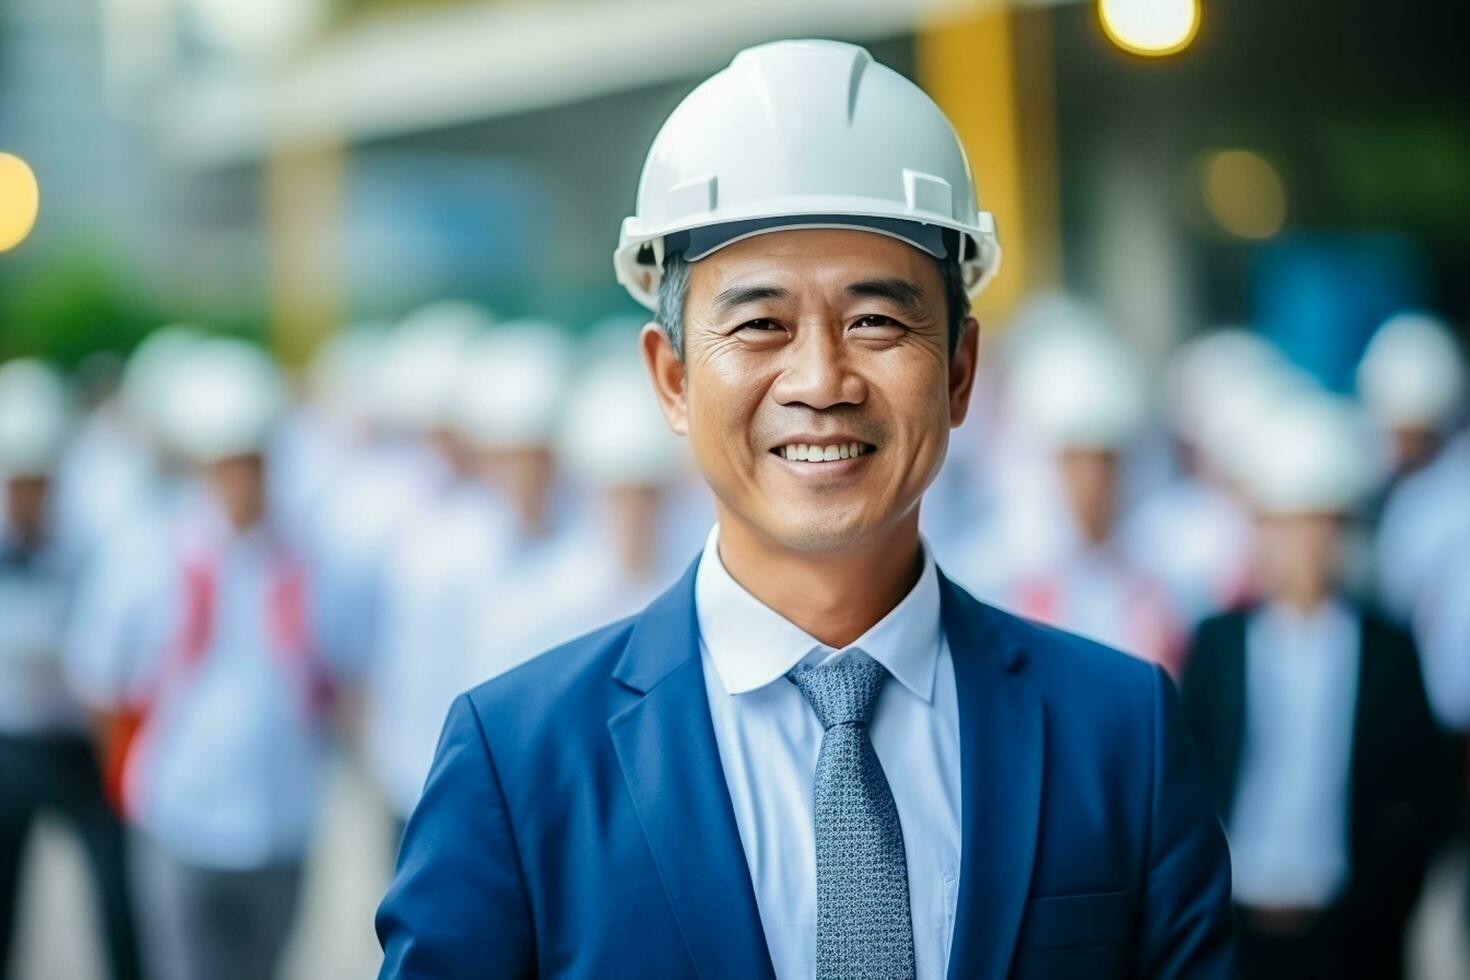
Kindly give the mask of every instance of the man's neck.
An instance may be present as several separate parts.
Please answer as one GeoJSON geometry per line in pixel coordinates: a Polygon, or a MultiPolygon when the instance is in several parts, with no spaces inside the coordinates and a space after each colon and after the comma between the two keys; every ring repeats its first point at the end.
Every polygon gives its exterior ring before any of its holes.
{"type": "Polygon", "coordinates": [[[898,605],[918,581],[923,565],[918,530],[917,511],[882,539],[859,548],[833,553],[793,551],[722,513],[718,556],[731,577],[761,602],[827,646],[842,648],[854,642],[898,605]]]}

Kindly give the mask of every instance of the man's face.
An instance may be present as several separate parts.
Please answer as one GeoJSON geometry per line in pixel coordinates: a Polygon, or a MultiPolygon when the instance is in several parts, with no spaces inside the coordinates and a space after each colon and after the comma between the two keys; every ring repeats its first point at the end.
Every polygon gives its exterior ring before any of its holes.
{"type": "Polygon", "coordinates": [[[946,304],[938,265],[932,258],[904,242],[873,233],[847,230],[797,230],[768,233],[726,247],[692,265],[684,321],[683,363],[661,333],[650,327],[643,345],[667,417],[674,430],[688,435],[699,466],[717,497],[722,521],[738,520],[785,549],[836,553],[873,544],[902,520],[915,515],[919,498],[943,462],[950,428],[963,420],[974,375],[977,327],[969,320],[957,354],[949,356],[946,304]]]}
{"type": "Polygon", "coordinates": [[[260,454],[242,454],[211,462],[206,468],[206,477],[227,517],[233,526],[242,530],[249,528],[262,519],[265,508],[265,462],[260,454]]]}
{"type": "Polygon", "coordinates": [[[4,487],[6,520],[23,540],[40,539],[44,525],[50,482],[49,478],[42,476],[12,476],[7,479],[4,487]]]}
{"type": "Polygon", "coordinates": [[[1064,489],[1074,517],[1081,531],[1089,542],[1104,543],[1111,535],[1115,510],[1118,459],[1116,453],[1102,450],[1071,449],[1061,453],[1057,459],[1064,489]]]}
{"type": "Polygon", "coordinates": [[[1335,577],[1339,561],[1342,517],[1326,513],[1267,516],[1261,519],[1258,543],[1265,585],[1272,594],[1294,596],[1320,596],[1330,588],[1335,577]]]}

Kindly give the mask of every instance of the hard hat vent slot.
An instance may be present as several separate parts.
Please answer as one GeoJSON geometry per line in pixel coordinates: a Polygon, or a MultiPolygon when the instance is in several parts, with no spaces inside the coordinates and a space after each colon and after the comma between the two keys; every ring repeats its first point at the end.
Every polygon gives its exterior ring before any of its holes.
{"type": "Polygon", "coordinates": [[[903,175],[906,202],[909,211],[925,211],[950,217],[952,213],[953,190],[950,184],[941,178],[932,175],[905,169],[903,175]]]}

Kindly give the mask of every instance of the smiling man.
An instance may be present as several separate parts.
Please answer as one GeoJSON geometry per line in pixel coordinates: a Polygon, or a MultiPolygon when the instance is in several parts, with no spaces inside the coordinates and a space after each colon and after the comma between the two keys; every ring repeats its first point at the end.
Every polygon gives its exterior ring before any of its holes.
{"type": "Polygon", "coordinates": [[[643,354],[669,427],[686,437],[715,498],[719,522],[685,578],[638,616],[574,641],[461,697],[451,710],[433,770],[404,837],[397,875],[377,917],[386,977],[592,976],[775,978],[1228,977],[1234,969],[1228,855],[1167,679],[1157,667],[982,606],[943,577],[918,534],[919,504],[967,410],[979,343],[968,300],[995,270],[999,253],[953,128],[920,90],[852,45],[803,40],[750,48],[681,103],[655,139],[615,260],[620,281],[658,316],[642,333],[643,354]]]}

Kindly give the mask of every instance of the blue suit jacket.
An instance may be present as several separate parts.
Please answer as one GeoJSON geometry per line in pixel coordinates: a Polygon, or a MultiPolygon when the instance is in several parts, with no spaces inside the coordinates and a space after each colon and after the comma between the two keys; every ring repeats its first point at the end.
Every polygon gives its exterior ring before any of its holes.
{"type": "MultiPolygon", "coordinates": [[[[386,955],[382,977],[443,978],[509,976],[771,978],[772,968],[715,740],[700,660],[692,567],[679,583],[639,615],[565,645],[460,697],[452,707],[422,799],[407,826],[394,881],[379,911],[376,927],[386,955]]],[[[949,972],[953,978],[1228,977],[1234,972],[1229,867],[1225,841],[1182,722],[1172,684],[1158,668],[1074,636],[1039,626],[984,606],[941,576],[943,618],[954,662],[960,717],[962,784],[962,870],[949,972]]]]}

